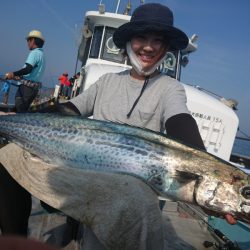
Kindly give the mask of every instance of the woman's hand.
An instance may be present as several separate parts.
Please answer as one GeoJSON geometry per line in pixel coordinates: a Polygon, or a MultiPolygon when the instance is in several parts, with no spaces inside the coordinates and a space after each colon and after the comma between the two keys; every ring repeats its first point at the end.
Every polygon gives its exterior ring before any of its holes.
{"type": "Polygon", "coordinates": [[[224,218],[226,219],[227,223],[231,224],[232,225],[236,224],[237,222],[237,220],[230,214],[226,214],[224,218]]]}
{"type": "MultiPolygon", "coordinates": [[[[226,223],[233,225],[237,223],[237,221],[231,214],[227,214],[222,217],[228,222],[226,223]]],[[[211,216],[213,216],[217,217],[222,218],[221,214],[214,212],[211,211],[204,208],[202,208],[205,213],[211,216]]]]}

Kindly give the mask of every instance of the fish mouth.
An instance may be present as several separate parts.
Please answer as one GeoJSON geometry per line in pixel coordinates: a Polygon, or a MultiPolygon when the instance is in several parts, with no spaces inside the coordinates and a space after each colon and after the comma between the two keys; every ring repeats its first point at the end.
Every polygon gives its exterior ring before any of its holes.
{"type": "Polygon", "coordinates": [[[225,182],[215,181],[211,178],[204,178],[199,184],[197,188],[194,196],[198,205],[212,212],[223,215],[230,214],[236,219],[250,224],[250,187],[249,183],[240,187],[238,185],[234,185],[225,182]]]}
{"type": "Polygon", "coordinates": [[[248,185],[249,186],[244,186],[239,189],[239,193],[241,197],[241,202],[240,202],[238,207],[238,211],[233,212],[232,214],[234,218],[243,222],[250,224],[250,186],[248,185]]]}
{"type": "Polygon", "coordinates": [[[243,214],[243,218],[244,222],[248,222],[246,223],[250,224],[250,186],[245,186],[241,188],[240,193],[244,199],[240,205],[241,210],[243,214]]]}
{"type": "Polygon", "coordinates": [[[240,191],[242,196],[247,200],[249,200],[250,202],[250,186],[245,186],[243,187],[242,187],[241,191],[240,191]]]}

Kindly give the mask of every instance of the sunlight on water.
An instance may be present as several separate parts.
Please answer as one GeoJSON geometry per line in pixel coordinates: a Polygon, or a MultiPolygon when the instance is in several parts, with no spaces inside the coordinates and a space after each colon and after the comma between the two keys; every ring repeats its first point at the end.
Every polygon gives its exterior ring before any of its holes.
{"type": "Polygon", "coordinates": [[[233,153],[240,154],[240,155],[249,156],[250,158],[250,141],[247,141],[236,139],[233,147],[233,153]]]}

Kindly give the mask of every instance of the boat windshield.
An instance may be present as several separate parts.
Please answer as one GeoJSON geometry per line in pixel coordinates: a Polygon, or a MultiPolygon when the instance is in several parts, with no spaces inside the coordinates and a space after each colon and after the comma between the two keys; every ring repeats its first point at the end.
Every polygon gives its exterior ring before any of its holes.
{"type": "Polygon", "coordinates": [[[94,30],[94,31],[91,48],[89,57],[92,58],[96,58],[115,62],[124,64],[125,63],[125,59],[119,48],[117,48],[113,41],[113,35],[115,31],[115,28],[104,26],[96,26],[94,30]]]}

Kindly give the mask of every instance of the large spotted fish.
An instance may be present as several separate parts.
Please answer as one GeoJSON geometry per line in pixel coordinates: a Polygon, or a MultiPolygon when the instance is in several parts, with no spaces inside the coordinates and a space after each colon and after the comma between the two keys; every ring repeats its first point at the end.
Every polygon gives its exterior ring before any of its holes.
{"type": "Polygon", "coordinates": [[[46,161],[64,167],[71,167],[86,170],[129,174],[140,178],[153,187],[159,195],[174,199],[193,203],[222,215],[229,213],[239,220],[250,223],[250,176],[232,165],[206,152],[201,151],[178,142],[167,137],[162,134],[143,129],[108,122],[86,119],[76,116],[64,116],[56,114],[21,114],[0,116],[0,135],[17,144],[46,161]]]}

